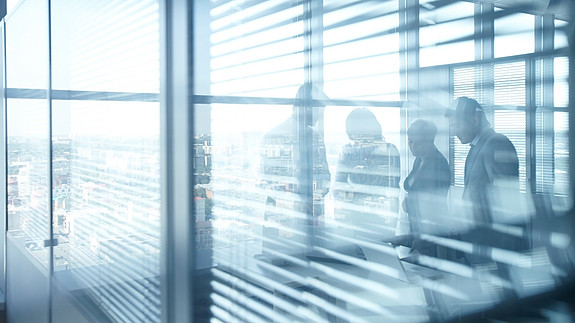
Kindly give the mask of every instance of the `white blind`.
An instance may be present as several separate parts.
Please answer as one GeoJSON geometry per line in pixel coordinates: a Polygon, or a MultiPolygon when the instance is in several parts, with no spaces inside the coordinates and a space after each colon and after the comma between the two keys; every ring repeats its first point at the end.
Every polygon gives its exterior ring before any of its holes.
{"type": "Polygon", "coordinates": [[[345,4],[340,1],[332,0],[323,1],[323,71],[324,90],[334,97],[373,100],[380,100],[399,101],[399,37],[397,29],[399,23],[398,8],[398,3],[394,1],[381,2],[377,4],[368,2],[356,1],[351,1],[345,4]]]}
{"type": "MultiPolygon", "coordinates": [[[[481,87],[476,85],[482,83],[478,71],[478,67],[471,67],[453,68],[452,73],[453,99],[464,96],[478,100],[480,102],[478,98],[481,92],[481,87]]],[[[464,178],[465,160],[470,148],[468,144],[463,144],[454,136],[450,134],[450,163],[452,170],[452,177],[453,185],[460,187],[463,187],[464,183],[464,178]]]]}
{"type": "Polygon", "coordinates": [[[519,161],[519,171],[520,187],[523,192],[526,188],[526,116],[524,108],[526,104],[526,65],[525,61],[519,61],[494,65],[494,104],[503,108],[495,108],[493,119],[493,126],[494,130],[507,136],[511,141],[516,149],[519,161]]]}
{"type": "Polygon", "coordinates": [[[473,16],[474,12],[474,3],[462,1],[435,1],[421,0],[419,9],[420,17],[419,41],[420,65],[422,67],[463,62],[473,60],[475,51],[473,38],[474,32],[473,16]]]}
{"type": "MultiPolygon", "coordinates": [[[[380,108],[399,97],[397,82],[403,71],[393,63],[398,59],[401,10],[396,1],[380,2],[349,1],[297,2],[271,1],[220,1],[211,1],[211,84],[212,104],[210,144],[196,147],[201,165],[209,170],[209,182],[196,185],[205,202],[196,204],[196,252],[211,251],[209,306],[212,322],[356,322],[449,320],[506,300],[506,292],[537,293],[538,288],[548,286],[554,274],[541,274],[551,266],[546,249],[529,250],[497,245],[499,235],[516,238],[526,235],[521,220],[484,224],[458,213],[438,212],[418,223],[427,230],[416,243],[429,243],[445,254],[422,255],[420,264],[444,271],[445,276],[435,279],[423,276],[410,280],[409,264],[398,258],[407,254],[387,243],[399,232],[409,232],[398,219],[401,211],[400,160],[408,154],[405,146],[401,156],[394,143],[405,139],[402,110],[380,108]],[[367,106],[382,127],[383,138],[347,135],[347,116],[358,106],[367,106]],[[281,99],[294,98],[298,86],[307,78],[316,82],[328,96],[326,108],[295,107],[281,99]],[[477,243],[459,239],[469,231],[478,230],[485,242],[477,243]],[[462,257],[486,256],[479,264],[466,262],[462,257]],[[535,283],[524,275],[531,270],[537,271],[535,283]],[[521,275],[517,284],[505,275],[521,275]],[[371,185],[384,180],[394,185],[371,185]],[[395,129],[390,136],[385,129],[395,129]]],[[[495,130],[508,136],[519,152],[521,187],[526,188],[526,59],[518,58],[450,66],[452,88],[437,86],[438,91],[421,100],[435,103],[436,98],[467,96],[479,100],[495,130]]],[[[440,30],[460,26],[466,28],[422,45],[426,53],[446,53],[460,45],[467,50],[462,56],[440,57],[451,63],[465,61],[476,46],[473,3],[465,2],[420,1],[421,22],[427,37],[440,30]]],[[[451,139],[451,152],[455,186],[463,186],[464,166],[469,147],[451,139]]],[[[424,206],[433,211],[434,197],[424,206]]],[[[367,128],[369,119],[363,119],[359,128],[367,128]]],[[[508,210],[494,208],[494,214],[508,210]]],[[[428,113],[423,108],[416,113],[428,113]]]]}
{"type": "Polygon", "coordinates": [[[568,96],[567,73],[568,61],[566,57],[557,57],[539,60],[540,66],[538,70],[536,88],[537,93],[536,136],[536,165],[537,173],[536,178],[537,192],[566,196],[569,194],[568,181],[568,112],[564,109],[568,104],[568,96]],[[552,77],[548,75],[552,72],[552,77]]]}
{"type": "Polygon", "coordinates": [[[210,39],[211,93],[215,95],[238,95],[284,97],[290,97],[304,80],[303,68],[305,63],[304,54],[305,45],[303,37],[304,31],[304,5],[297,2],[282,0],[271,1],[248,1],[244,2],[226,1],[212,1],[210,39]]]}

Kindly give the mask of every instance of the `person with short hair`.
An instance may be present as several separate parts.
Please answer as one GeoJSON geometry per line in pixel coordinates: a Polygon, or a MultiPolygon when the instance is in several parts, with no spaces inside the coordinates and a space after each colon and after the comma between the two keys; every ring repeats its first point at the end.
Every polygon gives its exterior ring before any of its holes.
{"type": "Polygon", "coordinates": [[[434,143],[437,132],[437,127],[433,122],[423,119],[416,119],[409,126],[407,132],[410,151],[416,157],[411,171],[402,185],[407,193],[402,204],[404,210],[408,215],[411,232],[413,236],[412,252],[416,252],[430,256],[436,256],[437,249],[432,245],[422,243],[417,237],[421,233],[434,234],[441,233],[443,220],[448,217],[447,196],[449,190],[451,177],[449,165],[446,159],[437,148],[434,143]]]}
{"type": "Polygon", "coordinates": [[[525,232],[526,228],[522,211],[523,197],[519,188],[519,164],[517,152],[513,144],[507,136],[496,132],[492,129],[480,104],[472,98],[460,97],[454,101],[450,109],[446,111],[445,115],[449,120],[451,134],[456,136],[463,143],[471,146],[466,158],[464,176],[464,188],[462,198],[462,212],[456,216],[471,217],[464,220],[471,224],[468,230],[460,235],[462,240],[473,244],[474,248],[473,252],[466,253],[466,258],[470,264],[481,263],[492,260],[488,253],[495,248],[506,250],[519,251],[524,250],[530,246],[526,235],[518,236],[493,229],[493,224],[513,224],[516,228],[525,232]]]}
{"type": "Polygon", "coordinates": [[[516,150],[512,142],[504,135],[496,132],[492,129],[483,109],[478,102],[467,97],[461,97],[454,101],[451,108],[446,111],[445,115],[449,120],[451,134],[456,136],[462,144],[469,144],[470,148],[465,163],[463,200],[469,204],[472,209],[473,220],[479,224],[493,223],[493,192],[497,185],[503,185],[510,189],[519,190],[519,164],[516,150]]]}

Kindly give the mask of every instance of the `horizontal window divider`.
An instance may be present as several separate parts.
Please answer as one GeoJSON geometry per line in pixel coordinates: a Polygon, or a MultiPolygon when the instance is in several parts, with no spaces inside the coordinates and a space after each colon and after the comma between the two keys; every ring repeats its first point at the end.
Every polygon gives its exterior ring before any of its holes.
{"type": "MultiPolygon", "coordinates": [[[[54,90],[51,90],[51,98],[54,100],[82,100],[105,101],[123,101],[146,102],[159,102],[159,93],[118,92],[94,91],[54,90]]],[[[33,89],[11,88],[6,88],[6,97],[12,99],[48,99],[47,90],[43,89],[33,89]]]]}
{"type": "MultiPolygon", "coordinates": [[[[277,98],[255,97],[229,96],[205,95],[193,95],[193,102],[196,104],[211,104],[215,103],[226,104],[254,104],[289,105],[294,105],[294,98],[277,98]]],[[[381,107],[393,107],[398,108],[403,106],[404,102],[400,101],[380,101],[358,100],[329,99],[331,100],[312,100],[306,101],[306,105],[313,106],[323,105],[328,106],[358,106],[381,107]]]]}

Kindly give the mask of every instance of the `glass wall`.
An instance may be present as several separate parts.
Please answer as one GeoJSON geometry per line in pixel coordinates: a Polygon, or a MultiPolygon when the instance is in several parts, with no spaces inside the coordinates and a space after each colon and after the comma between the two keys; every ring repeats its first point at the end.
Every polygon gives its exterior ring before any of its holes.
{"type": "Polygon", "coordinates": [[[6,67],[5,76],[6,88],[5,92],[6,152],[7,186],[6,207],[7,211],[6,258],[6,303],[12,304],[7,310],[7,320],[13,319],[17,315],[22,321],[41,321],[48,318],[49,308],[48,302],[50,287],[51,253],[50,243],[51,225],[50,118],[48,52],[49,35],[46,29],[48,23],[47,4],[43,1],[29,1],[20,5],[19,10],[6,19],[5,30],[5,53],[6,67]]]}
{"type": "Polygon", "coordinates": [[[9,5],[11,12],[3,21],[3,106],[6,195],[5,285],[8,322],[350,322],[521,321],[574,319],[563,293],[571,291],[574,274],[572,169],[569,154],[569,32],[571,19],[568,1],[555,1],[546,8],[502,1],[414,0],[362,1],[222,0],[200,1],[170,0],[25,0],[9,5]]]}
{"type": "Polygon", "coordinates": [[[15,246],[8,245],[8,320],[16,322],[38,321],[158,322],[161,316],[160,279],[160,215],[159,5],[157,1],[102,2],[80,1],[37,1],[22,1],[6,20],[6,102],[9,235],[15,246]],[[19,281],[31,278],[19,273],[23,267],[40,268],[40,290],[19,281]],[[31,299],[39,301],[32,307],[45,309],[43,313],[32,314],[24,305],[31,299]],[[29,263],[16,263],[17,254],[29,259],[29,263]]]}
{"type": "Polygon", "coordinates": [[[542,314],[523,305],[524,298],[561,290],[572,273],[570,231],[559,228],[574,219],[565,211],[571,210],[567,148],[567,53],[552,44],[564,40],[565,21],[544,19],[532,8],[499,8],[488,2],[472,3],[465,1],[415,1],[359,2],[324,1],[296,2],[279,0],[262,2],[215,1],[195,7],[203,18],[195,20],[195,51],[203,53],[195,69],[210,67],[210,77],[194,75],[201,87],[194,92],[196,100],[209,104],[209,115],[195,115],[212,130],[205,132],[196,127],[196,155],[195,198],[196,250],[212,250],[210,295],[206,297],[212,321],[308,321],[351,322],[472,320],[480,317],[497,320],[509,316],[525,316],[528,320],[542,314]],[[460,119],[466,126],[457,125],[454,113],[462,113],[455,100],[463,96],[474,100],[470,119],[460,119]],[[469,141],[457,129],[474,129],[469,141]],[[469,144],[482,145],[483,152],[473,152],[469,144]],[[507,306],[516,312],[505,313],[507,306]]]}

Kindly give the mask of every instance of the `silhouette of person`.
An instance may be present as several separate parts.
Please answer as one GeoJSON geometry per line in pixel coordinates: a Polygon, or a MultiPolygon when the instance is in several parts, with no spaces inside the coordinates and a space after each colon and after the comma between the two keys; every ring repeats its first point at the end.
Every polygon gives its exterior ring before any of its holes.
{"type": "Polygon", "coordinates": [[[400,155],[396,146],[385,141],[380,124],[374,114],[368,108],[356,108],[346,118],[346,131],[351,142],[345,145],[341,150],[336,170],[334,189],[334,196],[335,218],[349,223],[359,231],[368,230],[365,234],[371,237],[393,236],[399,208],[400,155]]]}
{"type": "MultiPolygon", "coordinates": [[[[470,149],[465,160],[464,189],[462,197],[463,206],[468,210],[474,225],[469,231],[460,235],[462,240],[473,243],[474,249],[473,254],[467,254],[468,261],[475,263],[491,259],[491,254],[494,248],[498,248],[517,251],[527,247],[526,236],[518,236],[494,230],[492,225],[496,223],[509,223],[519,219],[513,215],[515,209],[520,208],[518,196],[520,196],[519,185],[519,165],[517,153],[513,144],[505,135],[496,132],[491,128],[484,111],[477,101],[466,97],[461,97],[454,101],[451,108],[447,110],[445,116],[449,119],[450,131],[464,144],[470,144],[470,149]]],[[[520,229],[523,224],[517,223],[520,229]]]]}
{"type": "Polygon", "coordinates": [[[326,152],[322,134],[317,129],[323,117],[324,102],[318,100],[328,100],[327,96],[310,83],[300,86],[296,96],[290,117],[265,134],[261,142],[260,157],[260,168],[261,182],[267,196],[266,200],[265,221],[275,222],[281,226],[287,226],[285,230],[281,230],[277,235],[288,237],[294,234],[288,227],[315,222],[324,212],[323,198],[328,192],[331,178],[326,157],[326,152]]]}
{"type": "Polygon", "coordinates": [[[436,256],[436,248],[432,245],[427,245],[417,238],[417,234],[426,233],[436,234],[442,231],[442,224],[448,213],[447,202],[447,194],[449,190],[451,174],[447,160],[435,146],[434,141],[437,131],[437,127],[433,122],[422,119],[416,119],[410,125],[407,131],[409,149],[416,158],[409,174],[402,185],[407,193],[402,204],[404,211],[408,214],[411,232],[415,237],[413,242],[412,249],[429,256],[436,256]]]}

